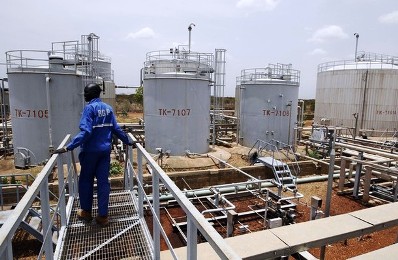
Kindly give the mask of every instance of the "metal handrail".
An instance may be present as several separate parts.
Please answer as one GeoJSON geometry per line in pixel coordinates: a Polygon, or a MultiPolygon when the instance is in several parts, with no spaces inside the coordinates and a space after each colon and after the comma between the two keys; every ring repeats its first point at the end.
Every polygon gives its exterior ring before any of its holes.
{"type": "Polygon", "coordinates": [[[370,69],[368,68],[377,69],[385,69],[387,68],[398,69],[398,57],[382,54],[363,52],[359,52],[355,60],[344,60],[334,61],[323,63],[318,65],[318,72],[338,70],[353,69],[370,69]]]}
{"type": "MultiPolygon", "coordinates": [[[[50,206],[48,184],[48,177],[57,164],[59,185],[59,199],[56,208],[57,213],[52,216],[59,215],[61,222],[61,231],[58,235],[61,239],[71,212],[67,212],[67,208],[65,200],[67,199],[67,195],[65,191],[63,164],[62,156],[58,154],[53,154],[46,165],[38,175],[35,180],[12,212],[10,216],[0,229],[0,259],[13,259],[12,244],[12,239],[16,231],[26,215],[38,195],[40,196],[41,204],[43,235],[44,235],[43,240],[42,251],[44,250],[46,259],[53,259],[54,257],[52,237],[52,222],[50,212],[50,206]]],[[[68,170],[69,174],[66,179],[68,185],[69,193],[68,206],[73,202],[73,198],[77,193],[76,189],[72,183],[76,183],[77,174],[72,170],[73,166],[68,160],[68,170]]],[[[59,148],[64,147],[71,135],[67,135],[58,147],[59,148]]],[[[74,161],[73,157],[74,155],[72,151],[67,154],[71,156],[72,163],[74,161]]]]}
{"type": "MultiPolygon", "coordinates": [[[[197,259],[197,231],[198,229],[221,259],[241,259],[224,240],[221,236],[190,201],[154,160],[148,152],[137,142],[137,171],[135,172],[137,180],[142,184],[143,182],[143,157],[152,170],[152,194],[154,218],[153,232],[154,258],[159,260],[160,256],[160,235],[161,231],[159,225],[155,219],[160,219],[160,201],[159,182],[161,181],[184,211],[187,216],[187,222],[188,226],[187,233],[187,259],[197,259]]],[[[138,205],[140,217],[143,217],[143,204],[144,200],[143,187],[138,189],[138,205]]],[[[132,162],[132,150],[129,146],[129,155],[128,159],[131,160],[131,165],[135,165],[132,162]]],[[[133,141],[137,141],[131,133],[128,134],[133,141]]],[[[133,185],[132,179],[128,184],[133,185]]],[[[131,174],[128,178],[134,178],[131,174]]],[[[175,255],[173,259],[177,259],[175,255]]]]}

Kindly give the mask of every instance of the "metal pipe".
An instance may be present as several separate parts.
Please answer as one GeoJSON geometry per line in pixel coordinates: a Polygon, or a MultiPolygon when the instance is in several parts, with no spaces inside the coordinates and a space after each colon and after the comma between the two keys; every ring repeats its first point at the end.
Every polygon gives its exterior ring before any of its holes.
{"type": "Polygon", "coordinates": [[[287,141],[288,145],[292,145],[290,144],[291,132],[291,117],[292,111],[291,113],[292,109],[292,101],[289,101],[287,105],[289,108],[289,115],[288,130],[288,139],[287,141]]]}
{"type": "Polygon", "coordinates": [[[364,124],[365,110],[367,94],[368,80],[368,74],[369,70],[366,70],[365,74],[365,78],[364,80],[365,82],[364,91],[362,105],[362,110],[361,117],[360,128],[362,129],[364,128],[364,124]]]}
{"type": "Polygon", "coordinates": [[[375,148],[370,149],[363,146],[355,145],[351,145],[346,143],[336,142],[335,145],[338,146],[345,148],[353,149],[353,150],[365,152],[371,154],[379,155],[388,158],[390,158],[398,160],[398,154],[395,154],[382,151],[378,150],[375,148]]]}
{"type": "MultiPolygon", "coordinates": [[[[233,204],[225,198],[222,198],[222,200],[226,202],[229,206],[229,207],[224,208],[208,209],[201,212],[202,214],[216,212],[223,211],[234,210],[236,208],[234,204],[233,204]]],[[[217,197],[217,194],[216,195],[217,197]]]]}
{"type": "Polygon", "coordinates": [[[232,168],[248,177],[252,180],[254,180],[258,181],[260,180],[250,175],[236,167],[212,155],[208,154],[206,155],[209,157],[215,159],[224,164],[227,165],[232,168]]]}
{"type": "MultiPolygon", "coordinates": [[[[4,143],[2,143],[7,145],[7,147],[3,147],[6,149],[8,149],[8,139],[7,122],[7,116],[5,102],[5,88],[4,83],[5,81],[8,82],[8,80],[7,78],[3,78],[2,80],[1,78],[2,84],[2,103],[1,107],[3,120],[2,122],[3,130],[3,139],[4,143]]],[[[7,155],[7,150],[5,153],[5,158],[7,155]]]]}
{"type": "MultiPolygon", "coordinates": [[[[247,184],[243,183],[236,183],[234,187],[228,186],[214,186],[211,188],[217,188],[220,194],[237,192],[239,191],[243,191],[247,190],[247,184]]],[[[184,195],[188,198],[196,197],[207,196],[214,194],[208,187],[204,189],[199,189],[187,191],[183,191],[184,195]]],[[[328,175],[324,175],[320,176],[315,176],[298,179],[296,182],[297,184],[301,184],[313,182],[325,181],[328,179],[328,175]]],[[[160,201],[165,201],[172,200],[173,196],[170,194],[162,194],[160,197],[160,201]]],[[[261,182],[261,188],[275,187],[276,184],[269,182],[261,182]]],[[[333,174],[333,179],[336,179],[340,177],[340,173],[335,173],[337,174],[333,174]]],[[[257,187],[252,187],[248,189],[259,189],[257,187]]],[[[152,200],[152,196],[148,196],[148,200],[152,200]]],[[[346,172],[346,177],[348,174],[346,172]]]]}
{"type": "Polygon", "coordinates": [[[49,152],[51,153],[54,149],[52,135],[52,119],[50,95],[50,82],[51,78],[48,73],[47,75],[46,73],[46,96],[47,102],[48,116],[49,134],[49,152]]]}

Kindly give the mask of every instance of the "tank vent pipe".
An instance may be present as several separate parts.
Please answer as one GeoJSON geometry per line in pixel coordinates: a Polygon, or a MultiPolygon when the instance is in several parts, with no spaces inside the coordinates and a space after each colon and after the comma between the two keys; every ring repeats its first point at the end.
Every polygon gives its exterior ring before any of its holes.
{"type": "Polygon", "coordinates": [[[50,82],[51,78],[47,73],[46,75],[46,96],[47,104],[48,116],[49,134],[49,149],[50,155],[54,150],[53,142],[52,129],[52,121],[51,110],[50,91],[50,82]]]}

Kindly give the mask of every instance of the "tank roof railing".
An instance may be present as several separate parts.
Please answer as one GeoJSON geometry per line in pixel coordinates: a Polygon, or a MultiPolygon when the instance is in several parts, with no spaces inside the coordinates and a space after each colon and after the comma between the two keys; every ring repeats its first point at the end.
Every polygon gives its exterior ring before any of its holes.
{"type": "Polygon", "coordinates": [[[164,75],[180,77],[188,77],[203,78],[211,80],[214,69],[213,67],[214,57],[213,53],[202,53],[182,51],[182,52],[177,49],[171,49],[168,51],[154,51],[146,54],[146,60],[144,64],[144,71],[145,69],[144,78],[150,78],[157,77],[160,75],[164,75]]]}
{"type": "Polygon", "coordinates": [[[24,68],[48,68],[49,66],[49,52],[47,51],[33,50],[12,50],[6,52],[6,57],[7,69],[19,68],[23,69],[24,68]]]}
{"type": "Polygon", "coordinates": [[[334,61],[323,63],[318,65],[318,72],[338,70],[353,69],[398,69],[398,57],[389,55],[361,51],[360,53],[359,51],[355,60],[344,60],[334,61]]]}
{"type": "MultiPolygon", "coordinates": [[[[77,41],[66,41],[62,42],[53,42],[52,44],[52,48],[51,52],[54,54],[58,54],[62,55],[63,59],[66,60],[74,60],[83,59],[87,60],[90,55],[89,50],[90,49],[86,47],[87,43],[80,43],[77,41]]],[[[107,56],[102,54],[100,51],[96,50],[92,50],[91,53],[92,58],[93,56],[93,61],[100,61],[107,62],[111,63],[111,58],[107,56]]]]}
{"type": "Polygon", "coordinates": [[[213,65],[214,57],[213,53],[202,53],[196,52],[180,51],[176,48],[175,50],[171,48],[170,50],[164,50],[148,52],[146,55],[146,61],[144,65],[149,66],[154,63],[161,61],[174,61],[191,62],[195,62],[202,65],[206,67],[212,67],[213,65]]]}
{"type": "Polygon", "coordinates": [[[247,82],[260,83],[265,81],[263,80],[268,80],[283,83],[283,84],[290,83],[299,84],[300,80],[300,73],[298,70],[292,69],[291,64],[281,64],[269,64],[269,66],[265,68],[255,68],[245,69],[241,71],[241,75],[237,77],[237,85],[243,82],[247,82]]]}

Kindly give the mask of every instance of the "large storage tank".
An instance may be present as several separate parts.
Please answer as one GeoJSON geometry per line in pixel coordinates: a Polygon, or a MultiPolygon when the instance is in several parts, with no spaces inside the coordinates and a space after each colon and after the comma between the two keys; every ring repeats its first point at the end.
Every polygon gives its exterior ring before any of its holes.
{"type": "Polygon", "coordinates": [[[238,143],[248,147],[252,147],[258,139],[265,141],[275,140],[287,144],[292,144],[294,132],[293,130],[296,125],[299,84],[300,78],[299,71],[292,69],[292,65],[279,64],[275,65],[271,64],[268,67],[242,70],[241,76],[237,77],[236,96],[236,113],[239,119],[238,132],[238,143]]]}
{"type": "Polygon", "coordinates": [[[398,92],[398,57],[371,53],[360,53],[355,60],[335,61],[318,65],[314,122],[319,123],[323,119],[329,121],[331,125],[357,128],[357,134],[360,129],[370,132],[380,130],[379,134],[384,131],[396,129],[398,126],[397,122],[398,118],[397,108],[398,92]]]}
{"type": "MultiPolygon", "coordinates": [[[[10,98],[14,153],[17,158],[20,153],[31,157],[29,164],[35,164],[40,163],[48,159],[52,148],[58,146],[67,133],[76,134],[79,130],[77,127],[83,107],[82,92],[82,82],[81,77],[72,72],[53,72],[49,73],[48,69],[30,68],[22,69],[9,69],[8,73],[10,98]]],[[[17,166],[25,167],[17,162],[17,166]]]]}
{"type": "Polygon", "coordinates": [[[182,51],[178,49],[170,49],[170,51],[161,51],[151,52],[147,54],[143,76],[144,106],[145,136],[145,147],[151,153],[157,153],[160,147],[163,152],[169,151],[170,155],[184,155],[186,150],[196,153],[205,153],[209,151],[210,105],[210,88],[213,59],[213,54],[182,51]]]}
{"type": "MultiPolygon", "coordinates": [[[[92,62],[93,55],[86,52],[78,42],[56,42],[61,47],[57,50],[53,47],[51,51],[28,51],[20,50],[7,52],[7,69],[10,98],[10,104],[15,162],[15,166],[24,167],[45,162],[51,154],[52,150],[58,146],[67,134],[76,135],[79,131],[78,125],[85,103],[82,90],[86,84],[92,82],[104,83],[103,79],[98,76],[93,69],[92,62]]],[[[108,84],[110,90],[114,89],[114,85],[112,81],[108,84]]],[[[92,53],[97,53],[97,49],[92,49],[92,53]]],[[[115,90],[106,92],[114,94],[115,90]]],[[[91,38],[90,43],[96,39],[91,38]]]]}

